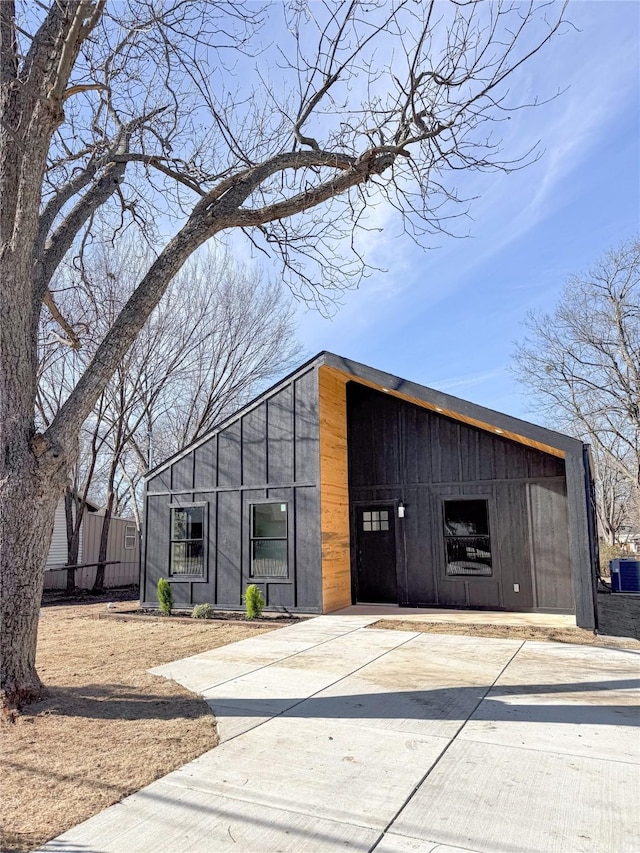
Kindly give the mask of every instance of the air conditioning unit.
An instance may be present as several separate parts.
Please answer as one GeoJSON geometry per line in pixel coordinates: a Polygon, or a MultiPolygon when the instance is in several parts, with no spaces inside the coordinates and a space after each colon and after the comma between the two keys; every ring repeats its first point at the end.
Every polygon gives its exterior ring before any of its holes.
{"type": "Polygon", "coordinates": [[[610,560],[611,584],[612,592],[621,592],[640,593],[640,560],[622,558],[610,560]]]}

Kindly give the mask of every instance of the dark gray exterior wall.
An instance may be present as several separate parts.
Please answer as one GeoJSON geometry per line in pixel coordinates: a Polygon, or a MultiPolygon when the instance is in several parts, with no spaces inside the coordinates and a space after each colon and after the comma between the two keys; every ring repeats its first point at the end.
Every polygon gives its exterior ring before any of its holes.
{"type": "MultiPolygon", "coordinates": [[[[573,597],[578,625],[595,627],[595,567],[589,536],[589,524],[594,522],[588,506],[582,443],[569,437],[394,376],[331,353],[321,353],[216,430],[157,469],[148,480],[140,596],[147,605],[156,606],[156,579],[167,574],[169,554],[169,506],[172,501],[201,501],[207,503],[207,580],[174,583],[177,599],[186,606],[206,601],[221,609],[240,606],[241,593],[248,582],[248,504],[253,500],[276,498],[289,501],[290,579],[262,585],[270,605],[314,612],[321,608],[321,564],[317,369],[322,363],[364,380],[560,450],[565,454],[564,469],[562,460],[392,398],[397,411],[380,410],[384,438],[372,436],[384,450],[381,461],[365,462],[369,451],[350,429],[350,457],[354,464],[351,500],[396,500],[401,496],[409,508],[399,548],[406,550],[407,564],[416,573],[411,583],[415,594],[409,595],[408,567],[404,579],[404,603],[437,602],[462,605],[462,592],[422,573],[426,560],[443,560],[437,543],[441,533],[440,501],[447,494],[486,494],[490,501],[493,519],[508,512],[515,530],[526,531],[521,538],[501,532],[498,543],[502,602],[505,607],[521,608],[524,593],[534,596],[539,608],[553,607],[559,594],[565,605],[573,597]],[[573,583],[567,584],[565,571],[557,589],[553,571],[543,570],[546,540],[562,563],[567,552],[573,583]],[[528,566],[530,581],[514,581],[516,567],[528,566]],[[375,479],[362,480],[362,469],[368,464],[375,479]],[[510,581],[523,583],[516,599],[510,581]],[[422,508],[416,515],[410,507],[412,501],[422,508]],[[531,533],[544,530],[545,539],[531,533]],[[430,454],[423,452],[427,440],[430,454]]],[[[479,579],[465,581],[464,603],[482,607],[491,589],[479,579]]]]}
{"type": "Polygon", "coordinates": [[[145,540],[141,592],[143,603],[157,607],[156,586],[160,577],[170,577],[176,606],[188,608],[197,603],[208,603],[219,609],[241,608],[241,595],[248,584],[256,582],[263,592],[268,608],[318,612],[321,607],[321,574],[318,399],[316,367],[312,366],[295,375],[184,453],[148,480],[146,492],[145,540]],[[255,580],[250,577],[249,538],[250,503],[268,500],[288,503],[288,551],[289,575],[287,579],[255,580]],[[181,580],[169,576],[170,505],[203,503],[205,507],[205,578],[181,580]]]}
{"type": "Polygon", "coordinates": [[[358,384],[347,385],[350,501],[404,501],[407,516],[396,521],[400,544],[398,551],[399,603],[412,606],[431,605],[573,612],[575,607],[567,493],[564,460],[448,418],[358,384]],[[487,498],[489,507],[494,572],[491,578],[445,578],[442,500],[454,496],[487,498]],[[514,582],[520,585],[520,592],[514,592],[514,582]]]}

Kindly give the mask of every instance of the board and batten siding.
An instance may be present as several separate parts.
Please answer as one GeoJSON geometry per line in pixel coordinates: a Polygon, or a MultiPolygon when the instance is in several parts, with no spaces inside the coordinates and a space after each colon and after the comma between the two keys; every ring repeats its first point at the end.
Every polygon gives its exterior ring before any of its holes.
{"type": "Polygon", "coordinates": [[[278,386],[274,391],[198,442],[146,482],[146,511],[142,590],[143,601],[152,606],[157,605],[156,588],[159,577],[170,578],[176,607],[190,607],[198,603],[208,603],[219,609],[241,609],[244,590],[251,582],[259,585],[269,609],[320,612],[322,605],[320,554],[320,492],[318,484],[319,449],[317,370],[310,368],[278,386]],[[251,578],[249,528],[251,503],[265,501],[284,502],[288,508],[288,578],[251,578]],[[200,502],[205,508],[205,570],[203,578],[180,579],[169,577],[170,533],[170,506],[200,502]]]}
{"type": "Polygon", "coordinates": [[[196,503],[205,505],[205,577],[171,580],[178,607],[207,602],[219,609],[241,608],[243,591],[250,582],[250,504],[264,500],[288,503],[288,578],[256,579],[270,608],[327,613],[351,604],[353,544],[349,516],[357,501],[404,502],[408,510],[397,537],[399,599],[401,604],[572,610],[583,627],[594,626],[591,550],[589,543],[582,442],[401,379],[330,353],[321,353],[236,414],[151,473],[146,485],[142,599],[146,605],[157,606],[156,582],[169,573],[171,507],[196,503]],[[487,499],[496,567],[492,578],[445,578],[442,503],[446,497],[459,495],[487,499]]]}
{"type": "Polygon", "coordinates": [[[498,607],[513,610],[556,610],[569,613],[575,611],[569,543],[564,459],[415,405],[396,397],[354,382],[347,385],[350,501],[404,501],[406,516],[397,522],[401,527],[403,565],[398,573],[399,601],[407,606],[498,607]],[[442,507],[444,499],[457,497],[482,498],[488,502],[493,568],[493,578],[446,578],[442,507]]]}

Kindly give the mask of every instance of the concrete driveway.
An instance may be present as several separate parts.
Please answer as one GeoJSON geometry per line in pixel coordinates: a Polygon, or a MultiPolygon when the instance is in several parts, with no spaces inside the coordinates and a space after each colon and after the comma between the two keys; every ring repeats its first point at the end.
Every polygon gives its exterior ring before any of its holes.
{"type": "Polygon", "coordinates": [[[217,716],[221,745],[47,844],[43,851],[106,853],[194,853],[351,850],[384,853],[530,853],[604,853],[636,853],[640,847],[640,721],[637,703],[640,671],[640,652],[632,650],[366,629],[375,616],[336,615],[320,617],[152,670],[204,695],[217,716]]]}

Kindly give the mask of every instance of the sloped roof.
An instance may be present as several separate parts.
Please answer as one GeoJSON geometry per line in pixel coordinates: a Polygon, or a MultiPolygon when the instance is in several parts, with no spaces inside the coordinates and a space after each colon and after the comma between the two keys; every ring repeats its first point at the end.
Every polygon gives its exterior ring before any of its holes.
{"type": "Polygon", "coordinates": [[[258,405],[281,390],[309,370],[324,367],[341,374],[347,381],[354,381],[450,418],[556,456],[563,457],[568,453],[582,452],[582,442],[569,436],[479,405],[393,375],[327,351],[322,351],[259,395],[232,415],[215,426],[202,436],[148,472],[146,478],[153,477],[206,441],[213,435],[230,425],[258,405]]]}

